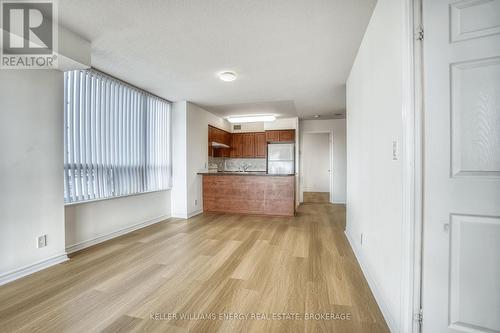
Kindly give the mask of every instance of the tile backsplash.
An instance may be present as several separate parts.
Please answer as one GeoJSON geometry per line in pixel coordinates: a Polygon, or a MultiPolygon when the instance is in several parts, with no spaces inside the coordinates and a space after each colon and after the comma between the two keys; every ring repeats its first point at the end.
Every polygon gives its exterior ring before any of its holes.
{"type": "Polygon", "coordinates": [[[217,165],[218,171],[238,171],[244,168],[244,166],[248,166],[247,171],[266,171],[266,159],[262,158],[229,158],[213,157],[209,157],[209,164],[213,165],[217,165]]]}

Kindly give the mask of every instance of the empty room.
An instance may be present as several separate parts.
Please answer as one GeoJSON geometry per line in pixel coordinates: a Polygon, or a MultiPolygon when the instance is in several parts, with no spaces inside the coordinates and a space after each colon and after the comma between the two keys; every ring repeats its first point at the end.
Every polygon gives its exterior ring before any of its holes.
{"type": "Polygon", "coordinates": [[[185,332],[500,333],[500,0],[4,0],[0,0],[0,305],[0,332],[185,332]]]}

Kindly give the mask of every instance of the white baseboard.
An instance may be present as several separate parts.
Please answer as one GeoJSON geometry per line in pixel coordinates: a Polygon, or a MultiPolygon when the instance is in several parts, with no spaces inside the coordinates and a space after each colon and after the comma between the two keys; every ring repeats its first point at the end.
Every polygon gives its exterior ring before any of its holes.
{"type": "Polygon", "coordinates": [[[171,216],[175,218],[188,219],[195,216],[203,213],[203,210],[198,210],[190,213],[186,213],[174,214],[171,216]]]}
{"type": "Polygon", "coordinates": [[[123,235],[145,227],[158,223],[167,219],[171,217],[170,215],[165,215],[143,222],[109,233],[98,237],[71,245],[66,247],[67,254],[70,254],[83,249],[100,243],[123,235]]]}
{"type": "Polygon", "coordinates": [[[188,219],[195,216],[203,213],[203,210],[199,210],[192,212],[187,215],[187,217],[188,219]]]}
{"type": "Polygon", "coordinates": [[[42,270],[44,269],[63,262],[69,260],[65,252],[64,254],[60,254],[55,256],[33,264],[25,266],[19,269],[14,270],[1,275],[0,276],[0,286],[10,282],[42,270]]]}
{"type": "Polygon", "coordinates": [[[330,203],[335,204],[341,204],[345,205],[347,203],[344,201],[333,201],[330,203]]]}
{"type": "Polygon", "coordinates": [[[398,328],[394,319],[390,313],[383,296],[381,295],[380,289],[369,271],[368,267],[365,262],[365,260],[361,252],[358,248],[356,244],[347,231],[344,232],[354,253],[365,277],[371,290],[389,328],[391,332],[398,332],[398,328]]]}

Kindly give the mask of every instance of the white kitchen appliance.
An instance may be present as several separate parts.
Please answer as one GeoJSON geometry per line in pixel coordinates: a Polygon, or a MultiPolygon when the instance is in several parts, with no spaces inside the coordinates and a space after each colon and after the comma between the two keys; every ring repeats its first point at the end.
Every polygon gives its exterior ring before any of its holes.
{"type": "Polygon", "coordinates": [[[267,174],[295,174],[295,143],[276,143],[269,143],[267,147],[267,174]]]}

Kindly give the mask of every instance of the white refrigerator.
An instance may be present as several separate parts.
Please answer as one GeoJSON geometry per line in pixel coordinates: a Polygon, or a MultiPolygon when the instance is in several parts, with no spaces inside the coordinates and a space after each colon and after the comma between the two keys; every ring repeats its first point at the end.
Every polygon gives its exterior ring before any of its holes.
{"type": "Polygon", "coordinates": [[[267,149],[267,174],[294,174],[295,164],[295,144],[291,143],[269,143],[267,149]]]}

